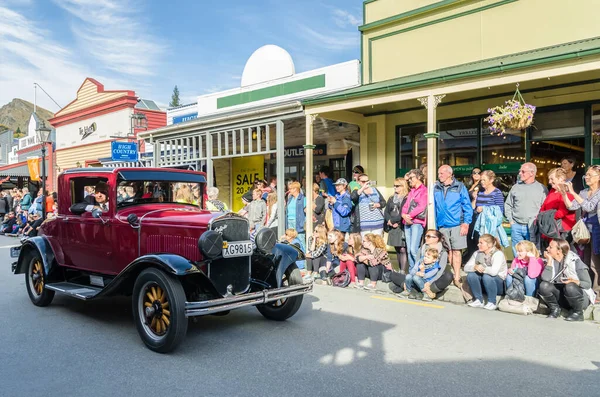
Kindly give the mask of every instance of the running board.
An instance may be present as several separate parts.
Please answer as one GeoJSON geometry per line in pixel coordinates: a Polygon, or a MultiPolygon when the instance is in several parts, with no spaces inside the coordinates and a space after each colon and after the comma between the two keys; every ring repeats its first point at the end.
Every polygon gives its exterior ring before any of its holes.
{"type": "Polygon", "coordinates": [[[83,300],[87,300],[92,298],[96,296],[102,289],[91,286],[86,286],[68,282],[60,282],[58,283],[46,284],[45,287],[46,289],[55,291],[59,293],[74,297],[83,300]]]}

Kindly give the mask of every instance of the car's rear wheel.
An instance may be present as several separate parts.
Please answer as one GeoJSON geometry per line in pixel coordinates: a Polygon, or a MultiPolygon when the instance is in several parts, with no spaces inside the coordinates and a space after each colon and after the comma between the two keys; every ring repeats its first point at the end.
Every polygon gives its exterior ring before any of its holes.
{"type": "Polygon", "coordinates": [[[158,269],[150,268],[143,271],[138,277],[134,286],[132,299],[133,311],[137,329],[140,336],[147,347],[156,352],[165,353],[172,351],[183,341],[187,331],[188,321],[185,315],[185,293],[179,279],[158,269]]]}
{"type": "Polygon", "coordinates": [[[33,304],[41,307],[48,306],[52,301],[56,292],[45,288],[45,278],[43,262],[39,252],[35,251],[31,257],[27,267],[27,271],[25,275],[27,292],[33,304]]]}
{"type": "MultiPolygon", "coordinates": [[[[283,321],[293,316],[299,309],[303,300],[303,295],[299,295],[256,306],[257,308],[263,316],[269,319],[279,321],[283,321]]],[[[282,279],[282,286],[287,286],[303,284],[301,273],[297,266],[293,263],[286,271],[282,279]]]]}

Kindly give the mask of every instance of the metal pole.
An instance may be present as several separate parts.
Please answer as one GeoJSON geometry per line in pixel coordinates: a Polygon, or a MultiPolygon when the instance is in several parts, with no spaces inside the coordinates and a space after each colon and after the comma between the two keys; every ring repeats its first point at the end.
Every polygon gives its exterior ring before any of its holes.
{"type": "Polygon", "coordinates": [[[46,216],[46,196],[45,198],[46,192],[46,165],[45,161],[46,147],[45,148],[46,143],[44,142],[43,141],[41,151],[42,149],[42,219],[45,220],[46,216]]]}
{"type": "Polygon", "coordinates": [[[317,116],[318,115],[306,115],[305,121],[306,127],[306,136],[305,138],[306,142],[304,146],[305,150],[305,166],[306,184],[305,188],[306,206],[305,213],[306,211],[306,222],[305,227],[306,239],[304,243],[306,244],[308,237],[313,234],[312,209],[314,196],[313,187],[313,156],[315,147],[313,143],[313,123],[317,116]]]}
{"type": "Polygon", "coordinates": [[[277,185],[278,219],[277,225],[278,227],[278,238],[284,234],[286,222],[286,211],[285,192],[287,188],[285,183],[284,152],[285,145],[284,140],[284,123],[280,120],[276,120],[276,167],[277,185]]]}

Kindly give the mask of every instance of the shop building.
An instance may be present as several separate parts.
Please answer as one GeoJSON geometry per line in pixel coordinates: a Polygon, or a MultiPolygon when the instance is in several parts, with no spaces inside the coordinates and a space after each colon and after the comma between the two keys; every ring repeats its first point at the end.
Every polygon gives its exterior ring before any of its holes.
{"type": "MultiPolygon", "coordinates": [[[[154,163],[161,167],[189,167],[207,172],[209,184],[215,184],[220,190],[219,198],[235,210],[242,208],[241,196],[248,191],[254,179],[277,176],[280,188],[290,179],[302,181],[306,174],[306,119],[300,100],[331,93],[360,85],[359,64],[356,60],[296,74],[292,58],[284,49],[268,44],[254,52],[245,65],[240,88],[199,96],[197,102],[167,110],[168,126],[139,134],[146,142],[154,145],[154,163]]],[[[360,155],[359,140],[360,131],[357,125],[315,116],[313,126],[316,146],[308,166],[315,170],[322,165],[329,165],[333,172],[332,177],[347,177],[360,155]]],[[[278,189],[278,201],[283,201],[285,189],[278,189]]]]}
{"type": "MultiPolygon", "coordinates": [[[[86,78],[78,91],[74,100],[55,114],[53,118],[49,120],[56,130],[56,172],[58,173],[70,168],[103,166],[102,161],[108,162],[112,161],[111,148],[111,143],[117,140],[124,141],[137,141],[137,134],[147,129],[158,128],[166,125],[166,112],[162,111],[151,101],[139,99],[133,90],[105,90],[102,84],[91,78],[86,78]]],[[[147,149],[142,141],[138,148],[141,159],[147,149]]],[[[127,165],[140,165],[136,162],[127,165]]]]}
{"type": "MultiPolygon", "coordinates": [[[[41,121],[35,112],[30,115],[25,137],[15,138],[12,131],[5,131],[0,138],[0,177],[3,189],[15,187],[21,188],[26,187],[31,191],[36,192],[41,186],[41,181],[31,179],[31,176],[28,163],[28,159],[37,159],[38,175],[42,176],[40,172],[41,168],[42,146],[40,142],[36,130],[41,126],[41,121]]],[[[47,191],[52,191],[55,185],[51,182],[54,180],[53,168],[54,162],[54,144],[56,136],[56,131],[52,129],[49,140],[51,142],[46,144],[46,155],[44,160],[47,174],[46,178],[47,182],[46,187],[47,191]]]]}
{"type": "MultiPolygon", "coordinates": [[[[538,178],[545,183],[548,170],[557,166],[563,156],[574,156],[582,166],[600,163],[600,28],[594,19],[599,4],[593,0],[582,0],[574,3],[557,0],[484,0],[422,1],[366,0],[364,4],[364,23],[359,28],[361,35],[362,86],[303,101],[306,114],[357,124],[366,134],[361,134],[361,161],[372,179],[377,179],[388,196],[392,191],[393,179],[426,162],[430,193],[437,178],[436,169],[441,164],[453,165],[457,177],[466,178],[474,166],[491,169],[501,176],[504,191],[513,185],[521,162],[532,161],[538,165],[538,178]],[[525,102],[537,106],[533,127],[522,131],[512,130],[501,136],[491,134],[484,120],[489,108],[503,104],[514,96],[517,84],[525,102]],[[532,16],[538,21],[545,21],[531,28],[532,16]]],[[[434,204],[429,202],[429,224],[434,224],[434,204]]]]}

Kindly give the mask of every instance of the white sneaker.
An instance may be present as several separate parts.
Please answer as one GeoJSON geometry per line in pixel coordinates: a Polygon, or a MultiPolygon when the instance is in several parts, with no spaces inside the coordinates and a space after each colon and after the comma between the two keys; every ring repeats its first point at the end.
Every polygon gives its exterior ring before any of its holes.
{"type": "Polygon", "coordinates": [[[468,303],[468,306],[475,308],[483,308],[484,306],[484,304],[480,301],[477,299],[472,302],[468,303]]]}
{"type": "Polygon", "coordinates": [[[497,308],[496,304],[489,302],[484,306],[483,307],[484,309],[492,311],[496,310],[497,308]]]}

